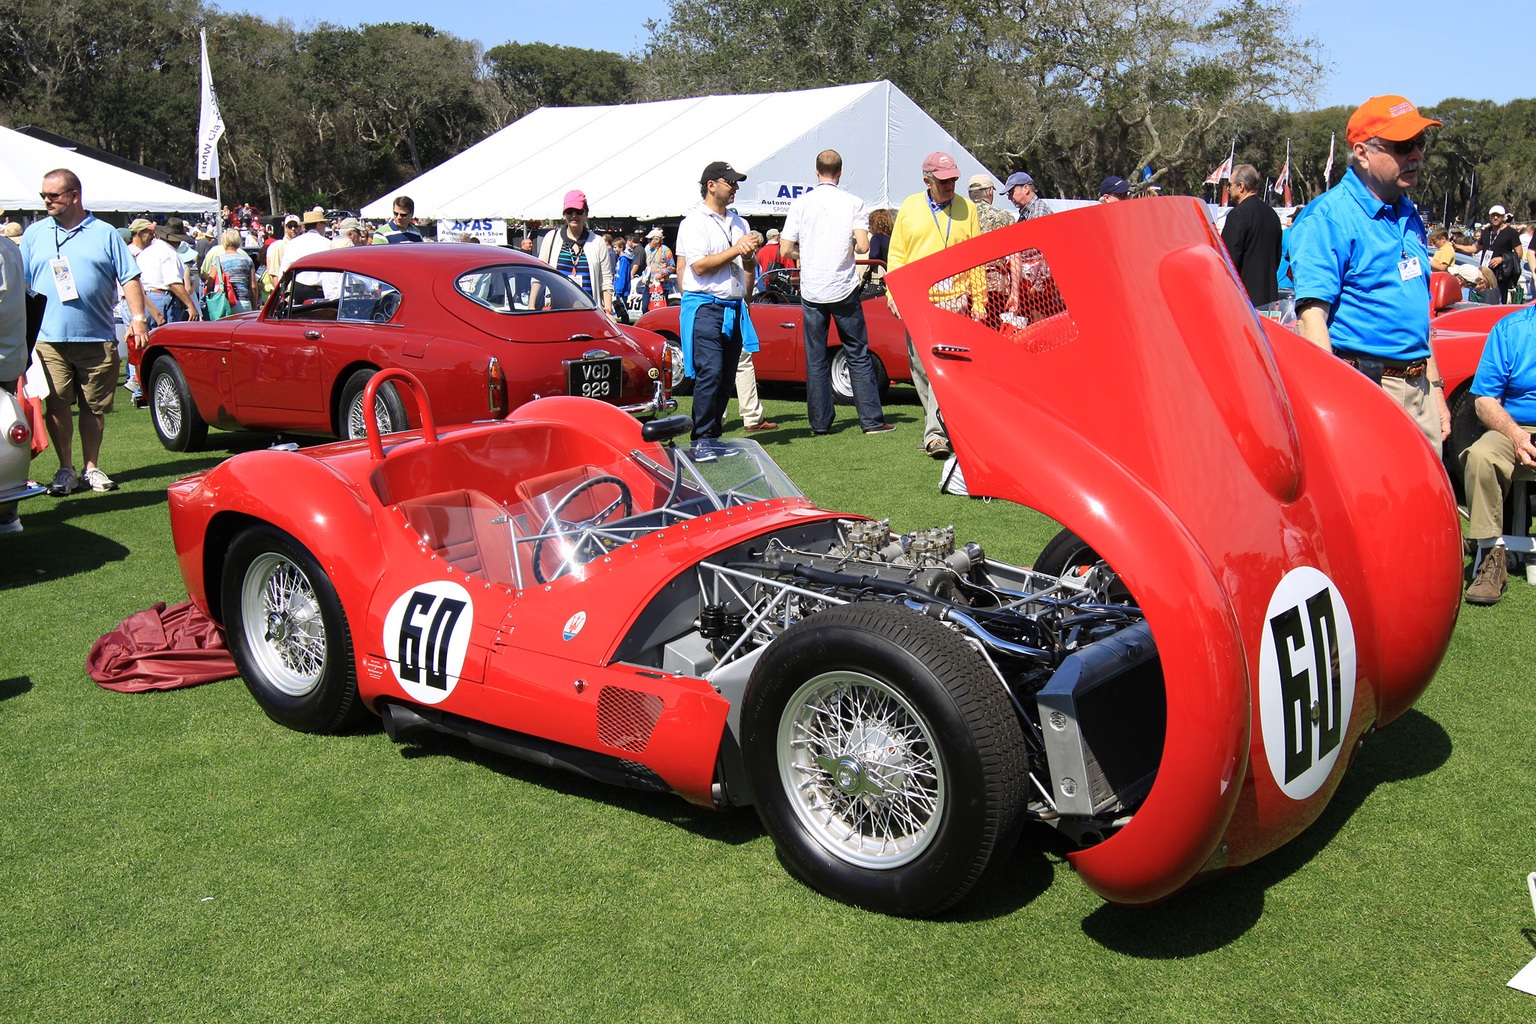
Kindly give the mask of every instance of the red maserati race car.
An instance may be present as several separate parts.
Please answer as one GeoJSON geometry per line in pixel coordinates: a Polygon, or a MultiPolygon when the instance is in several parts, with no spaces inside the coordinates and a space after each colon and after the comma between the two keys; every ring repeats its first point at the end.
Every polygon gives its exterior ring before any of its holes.
{"type": "MultiPolygon", "coordinates": [[[[599,398],[641,417],[673,410],[662,339],[646,331],[618,325],[565,275],[521,253],[480,245],[346,247],[305,257],[288,272],[262,310],[214,321],[170,324],[151,332],[148,349],[132,355],[144,384],[138,405],[150,407],[156,432],[167,450],[200,449],[210,426],[356,438],[363,437],[362,392],[379,368],[406,367],[425,384],[439,419],[451,424],[498,417],[537,396],[572,394],[599,398]],[[321,289],[321,297],[295,300],[295,285],[321,289]]],[[[375,414],[387,433],[420,423],[419,412],[392,387],[379,392],[375,414]]]]}
{"type": "Polygon", "coordinates": [[[251,694],[272,719],[296,729],[330,733],[376,714],[396,741],[446,732],[510,755],[722,809],[752,804],[791,870],[829,896],[883,912],[925,916],[955,905],[990,871],[1003,871],[1025,821],[1048,822],[1079,847],[1069,858],[1085,882],[1110,901],[1143,904],[1259,858],[1295,837],[1320,815],[1360,746],[1418,699],[1446,650],[1459,606],[1462,557],[1455,507],[1441,467],[1415,426],[1359,372],[1256,316],[1196,201],[1153,199],[1054,215],[990,233],[890,274],[890,287],[920,347],[972,491],[1035,506],[1070,529],[1032,569],[1006,563],[944,528],[894,534],[888,522],[820,509],[750,440],[681,443],[686,416],[641,423],[604,404],[568,396],[529,402],[500,421],[438,430],[414,377],[388,369],[368,383],[365,410],[381,384],[400,384],[423,408],[422,429],[384,439],[370,420],[366,442],[242,453],[169,489],[175,546],[191,598],[223,626],[251,694]],[[1103,252],[1136,252],[1139,258],[1104,274],[1103,252]]]}

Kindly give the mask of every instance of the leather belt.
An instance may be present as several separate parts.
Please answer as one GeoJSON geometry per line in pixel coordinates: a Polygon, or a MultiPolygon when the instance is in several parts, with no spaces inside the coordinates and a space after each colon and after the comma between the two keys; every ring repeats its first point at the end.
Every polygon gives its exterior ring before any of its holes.
{"type": "Polygon", "coordinates": [[[147,288],[144,290],[148,293],[170,294],[169,289],[163,288],[147,288]]]}
{"type": "MultiPolygon", "coordinates": [[[[1375,360],[1382,364],[1382,376],[1411,379],[1423,376],[1426,371],[1427,365],[1427,359],[1419,359],[1414,361],[1384,360],[1375,360]]],[[[1340,353],[1335,353],[1341,360],[1358,368],[1360,359],[1340,353]]]]}

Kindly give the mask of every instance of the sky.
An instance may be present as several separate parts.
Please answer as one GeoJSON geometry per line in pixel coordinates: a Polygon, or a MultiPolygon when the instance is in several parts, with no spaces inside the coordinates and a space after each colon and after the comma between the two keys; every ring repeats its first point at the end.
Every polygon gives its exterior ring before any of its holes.
{"type": "MultiPolygon", "coordinates": [[[[1489,0],[1465,10],[1439,0],[1399,0],[1387,6],[1378,0],[1300,0],[1295,28],[1298,37],[1316,39],[1331,70],[1316,86],[1312,99],[1299,94],[1287,104],[1293,109],[1357,105],[1372,95],[1397,94],[1425,107],[1452,97],[1506,102],[1517,97],[1536,97],[1536,74],[1530,71],[1528,48],[1508,41],[1528,38],[1532,0],[1489,0]],[[1483,56],[1490,49],[1499,52],[1496,61],[1483,56]]],[[[667,0],[586,0],[570,4],[516,0],[458,0],[447,7],[427,9],[417,0],[330,0],[316,9],[313,0],[268,0],[258,6],[223,0],[223,10],[249,10],[269,20],[287,18],[300,28],[324,21],[344,26],[395,21],[424,21],[459,37],[477,39],[487,48],[506,42],[539,42],[633,54],[650,38],[644,23],[666,17],[667,0]]]]}

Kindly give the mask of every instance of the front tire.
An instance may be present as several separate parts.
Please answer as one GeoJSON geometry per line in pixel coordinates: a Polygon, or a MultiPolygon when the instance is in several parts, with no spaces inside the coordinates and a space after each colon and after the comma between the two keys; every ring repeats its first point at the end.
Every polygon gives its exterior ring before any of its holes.
{"type": "Polygon", "coordinates": [[[955,904],[975,886],[990,864],[1003,864],[1016,841],[1026,798],[1027,766],[1023,731],[1000,683],[979,655],[950,629],[914,611],[887,605],[863,604],[833,608],[804,619],[771,644],[758,662],[744,696],[741,720],[743,756],[755,806],[787,867],[810,886],[836,899],[879,912],[908,916],[934,915],[955,904]]]}
{"type": "Polygon", "coordinates": [[[298,732],[329,733],[347,731],[364,721],[368,713],[358,692],[350,631],[340,600],[323,569],[309,552],[291,536],[265,523],[239,533],[227,553],[222,583],[222,604],[227,642],[254,699],[273,720],[298,732]]]}
{"type": "MultiPolygon", "coordinates": [[[[353,372],[343,387],[340,406],[341,415],[338,434],[346,440],[366,439],[366,422],[363,404],[363,396],[368,383],[378,371],[364,368],[353,372]]],[[[381,436],[411,429],[403,401],[393,383],[386,383],[375,394],[374,411],[381,436]]]]}
{"type": "MultiPolygon", "coordinates": [[[[847,406],[853,405],[855,400],[848,361],[843,348],[839,345],[832,351],[829,366],[834,404],[847,406]]],[[[878,356],[871,352],[869,356],[880,402],[884,404],[887,400],[890,386],[890,379],[878,356]]]]}
{"type": "Polygon", "coordinates": [[[151,368],[148,391],[154,429],[164,448],[174,452],[192,452],[201,450],[205,445],[209,427],[199,414],[183,372],[174,358],[166,355],[155,361],[151,368]]]}

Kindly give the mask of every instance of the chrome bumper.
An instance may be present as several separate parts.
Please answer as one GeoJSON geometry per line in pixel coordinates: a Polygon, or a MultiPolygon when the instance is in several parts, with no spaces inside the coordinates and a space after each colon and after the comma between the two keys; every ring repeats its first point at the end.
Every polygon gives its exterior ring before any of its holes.
{"type": "Polygon", "coordinates": [[[650,400],[646,402],[617,406],[620,410],[638,418],[649,416],[660,415],[675,411],[680,403],[672,397],[661,381],[657,381],[654,386],[654,391],[650,400]]]}

